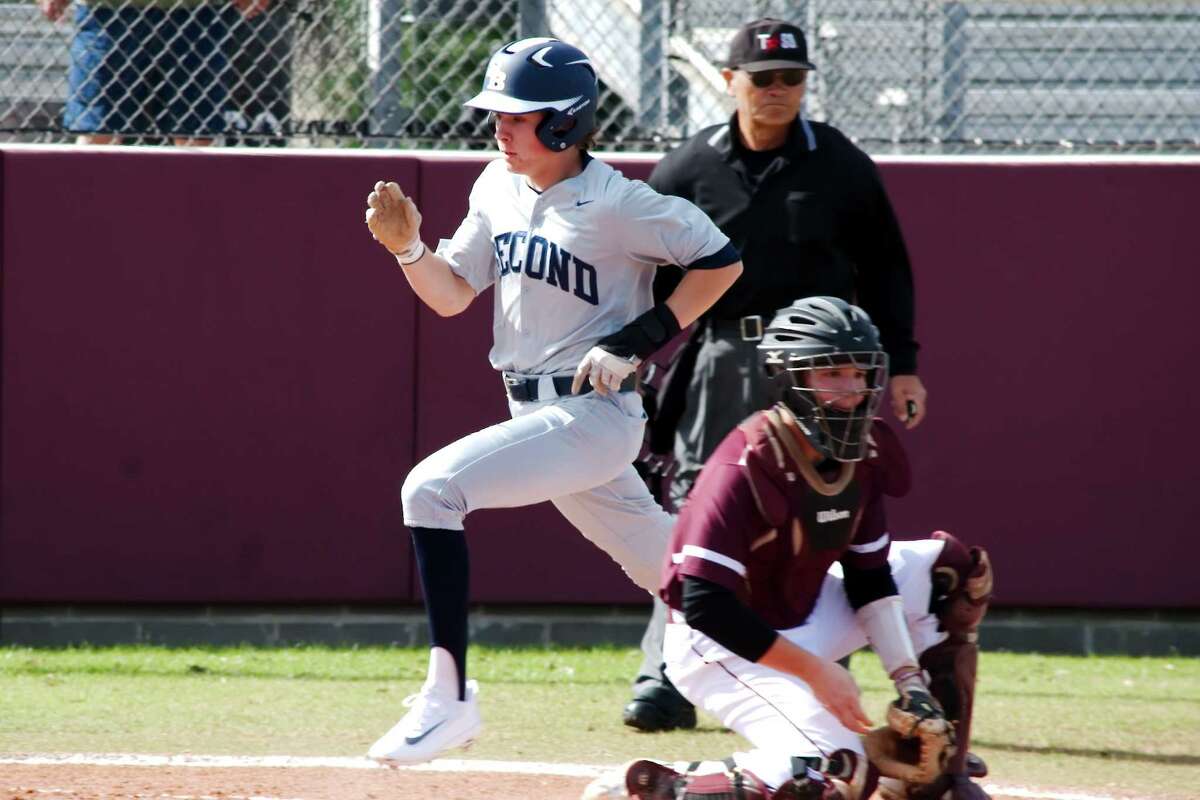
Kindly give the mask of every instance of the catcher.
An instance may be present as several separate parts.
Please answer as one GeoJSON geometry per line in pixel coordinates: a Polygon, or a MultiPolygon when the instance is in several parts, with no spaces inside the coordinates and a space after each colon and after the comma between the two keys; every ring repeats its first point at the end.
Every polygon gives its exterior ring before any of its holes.
{"type": "Polygon", "coordinates": [[[986,553],[940,531],[920,541],[891,542],[887,529],[883,496],[903,497],[911,484],[907,460],[895,435],[875,416],[887,378],[887,360],[874,325],[862,310],[833,297],[799,299],[775,315],[758,349],[775,405],[750,417],[726,437],[707,462],[674,530],[660,593],[672,611],[664,648],[667,675],[684,696],[748,740],[754,748],[724,760],[672,764],[640,759],[592,782],[583,799],[634,797],[655,800],[867,800],[878,787],[887,800],[986,800],[987,794],[969,779],[965,765],[975,684],[976,630],[990,600],[992,576],[986,553]],[[899,694],[887,709],[887,725],[872,729],[853,678],[836,660],[870,643],[899,694]]]}

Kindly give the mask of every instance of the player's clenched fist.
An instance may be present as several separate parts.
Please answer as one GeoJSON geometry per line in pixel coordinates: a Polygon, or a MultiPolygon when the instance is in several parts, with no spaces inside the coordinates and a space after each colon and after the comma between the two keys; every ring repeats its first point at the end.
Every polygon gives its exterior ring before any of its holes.
{"type": "Polygon", "coordinates": [[[425,249],[420,237],[421,215],[413,201],[404,194],[396,182],[377,182],[372,192],[368,195],[365,221],[373,237],[389,251],[398,257],[403,264],[413,263],[423,255],[425,249]]]}

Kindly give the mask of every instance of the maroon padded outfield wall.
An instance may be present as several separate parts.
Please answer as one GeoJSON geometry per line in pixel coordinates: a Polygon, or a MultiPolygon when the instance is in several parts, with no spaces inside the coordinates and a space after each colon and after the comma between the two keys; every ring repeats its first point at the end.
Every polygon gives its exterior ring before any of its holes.
{"type": "MultiPolygon", "coordinates": [[[[377,178],[396,178],[420,201],[427,243],[452,233],[483,159],[461,156],[10,147],[1,151],[0,603],[391,603],[419,599],[396,491],[410,465],[452,439],[505,416],[502,385],[486,363],[493,301],[489,292],[461,317],[442,320],[419,305],[391,260],[371,241],[362,220],[365,195],[377,178]]],[[[891,509],[893,531],[903,538],[943,527],[988,547],[998,568],[1000,605],[1033,607],[1200,608],[1200,587],[1189,564],[1200,556],[1193,460],[1200,438],[1188,416],[1200,398],[1196,301],[1200,294],[1200,227],[1190,220],[1200,203],[1200,161],[880,161],[916,265],[922,376],[931,393],[929,420],[907,440],[918,488],[891,509]]],[[[468,521],[476,602],[642,602],[611,562],[544,505],[529,509],[477,512],[468,521]]],[[[652,161],[612,159],[634,177],[648,174],[652,161]]],[[[554,465],[513,464],[531,480],[554,465]]]]}

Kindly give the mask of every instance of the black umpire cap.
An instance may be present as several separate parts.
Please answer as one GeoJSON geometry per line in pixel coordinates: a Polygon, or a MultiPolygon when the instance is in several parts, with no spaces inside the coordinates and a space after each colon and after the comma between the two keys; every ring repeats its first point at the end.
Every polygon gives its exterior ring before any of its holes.
{"type": "Polygon", "coordinates": [[[795,69],[816,70],[815,65],[808,61],[806,38],[799,27],[775,18],[762,18],[748,23],[738,30],[731,42],[727,67],[750,72],[779,69],[795,69]]]}

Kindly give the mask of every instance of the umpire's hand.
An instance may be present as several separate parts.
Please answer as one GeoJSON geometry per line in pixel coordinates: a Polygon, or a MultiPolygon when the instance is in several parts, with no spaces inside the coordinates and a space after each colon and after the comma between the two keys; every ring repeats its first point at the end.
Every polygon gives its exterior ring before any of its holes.
{"type": "Polygon", "coordinates": [[[913,429],[922,422],[926,415],[927,405],[927,392],[920,379],[917,375],[894,375],[890,381],[890,392],[893,411],[898,419],[905,424],[906,429],[913,429]]]}
{"type": "Polygon", "coordinates": [[[373,237],[390,252],[403,260],[417,249],[421,242],[420,233],[421,215],[413,201],[404,194],[396,182],[377,182],[372,192],[368,195],[365,221],[373,237]]]}

